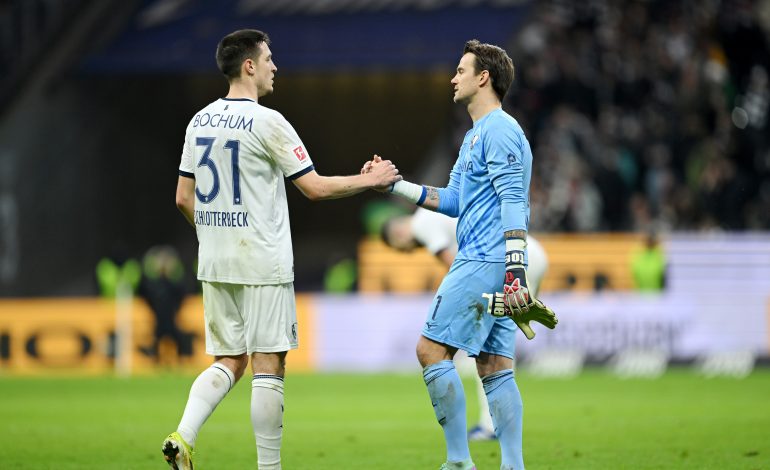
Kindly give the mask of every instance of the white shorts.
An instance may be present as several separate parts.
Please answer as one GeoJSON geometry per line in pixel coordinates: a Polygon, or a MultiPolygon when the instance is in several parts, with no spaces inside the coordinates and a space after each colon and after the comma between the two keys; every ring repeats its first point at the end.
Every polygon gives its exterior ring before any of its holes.
{"type": "Polygon", "coordinates": [[[529,287],[536,297],[538,296],[539,290],[542,280],[548,269],[548,257],[542,245],[532,236],[528,236],[527,245],[528,256],[527,279],[529,283],[529,287]]]}
{"type": "Polygon", "coordinates": [[[202,281],[203,294],[206,346],[207,354],[217,356],[237,355],[256,352],[263,353],[281,352],[298,348],[296,308],[293,283],[274,285],[244,285],[202,281]]]}

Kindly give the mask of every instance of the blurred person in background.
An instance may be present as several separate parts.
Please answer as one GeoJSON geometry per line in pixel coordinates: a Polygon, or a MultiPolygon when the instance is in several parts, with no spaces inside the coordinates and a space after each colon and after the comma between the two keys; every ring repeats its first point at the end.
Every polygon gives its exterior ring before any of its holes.
{"type": "Polygon", "coordinates": [[[161,341],[165,338],[170,339],[177,348],[178,355],[190,355],[191,351],[185,333],[180,330],[176,322],[177,316],[187,292],[184,276],[184,267],[176,250],[170,246],[154,246],[147,251],[142,260],[143,272],[142,280],[139,286],[139,294],[148,304],[155,318],[155,324],[153,342],[141,350],[158,361],[160,360],[159,347],[161,341]]]}
{"type": "MultiPolygon", "coordinates": [[[[382,226],[381,237],[384,243],[393,248],[408,253],[418,247],[424,247],[441,261],[447,268],[451,267],[457,253],[457,243],[456,239],[457,219],[419,207],[413,214],[396,216],[386,221],[382,226]]],[[[468,431],[468,440],[473,441],[495,440],[496,436],[490,410],[482,381],[474,371],[479,407],[478,416],[479,422],[468,431]]],[[[527,236],[527,250],[529,259],[528,270],[528,278],[532,292],[537,296],[541,282],[548,268],[548,261],[546,253],[541,244],[532,236],[527,236]]],[[[462,364],[458,365],[461,371],[469,366],[475,369],[475,360],[467,355],[461,356],[457,354],[454,359],[456,363],[462,360],[462,364]]],[[[361,171],[366,172],[369,161],[361,171]]]]}
{"type": "MultiPolygon", "coordinates": [[[[382,225],[381,236],[384,243],[398,251],[409,252],[419,247],[424,247],[432,254],[448,267],[452,264],[457,253],[457,244],[456,237],[457,219],[419,207],[413,214],[399,215],[390,218],[382,225]]],[[[361,172],[366,172],[372,162],[367,162],[361,172]]]]}
{"type": "MultiPolygon", "coordinates": [[[[532,154],[527,140],[518,123],[502,110],[501,103],[514,77],[513,63],[501,47],[472,40],[467,42],[451,83],[454,90],[454,102],[463,105],[473,121],[473,128],[466,133],[457,160],[451,170],[448,187],[438,188],[401,181],[391,186],[389,191],[421,207],[459,218],[457,232],[458,251],[451,268],[438,289],[417,345],[417,354],[436,418],[444,431],[447,459],[440,469],[475,470],[469,449],[466,421],[466,402],[461,381],[452,359],[460,348],[476,359],[477,371],[483,382],[501,450],[501,470],[524,469],[522,446],[523,406],[513,369],[514,335],[517,325],[530,338],[535,337],[528,322],[537,320],[552,329],[557,323],[555,315],[533,296],[527,274],[527,238],[532,154]]],[[[372,167],[382,162],[376,154],[371,163],[372,167]]]]}
{"type": "MultiPolygon", "coordinates": [[[[99,294],[102,298],[116,300],[117,303],[130,302],[140,285],[142,278],[142,270],[140,262],[129,254],[128,246],[121,240],[114,242],[107,255],[100,259],[95,268],[95,278],[99,294]]],[[[117,358],[119,350],[118,335],[117,331],[112,331],[109,336],[107,347],[107,353],[110,358],[117,358]]]]}
{"type": "Polygon", "coordinates": [[[128,254],[128,249],[122,241],[115,242],[108,255],[100,259],[95,270],[96,279],[99,292],[101,297],[114,299],[122,289],[126,294],[134,294],[140,285],[142,274],[141,264],[128,254]]]}
{"type": "Polygon", "coordinates": [[[283,386],[286,353],[298,347],[292,248],[284,178],[291,180],[311,201],[352,196],[367,189],[384,189],[402,179],[390,161],[379,162],[369,174],[326,178],[316,172],[307,150],[294,129],[281,114],[258,104],[258,99],[272,92],[276,69],[266,33],[255,30],[238,30],[224,37],[217,46],[216,63],[229,82],[229,92],[197,113],[188,125],[183,148],[176,195],[177,206],[196,231],[199,243],[198,279],[202,280],[207,353],[215,357],[214,364],[199,375],[193,384],[179,427],[164,440],[161,451],[172,469],[193,469],[192,452],[200,428],[242,375],[250,359],[252,371],[251,421],[255,433],[259,469],[281,469],[280,452],[283,423],[283,386]]]}
{"type": "Polygon", "coordinates": [[[644,245],[633,252],[631,256],[631,269],[636,290],[653,292],[664,290],[666,282],[666,272],[667,264],[665,254],[659,243],[658,234],[654,231],[649,231],[644,240],[644,245]]]}

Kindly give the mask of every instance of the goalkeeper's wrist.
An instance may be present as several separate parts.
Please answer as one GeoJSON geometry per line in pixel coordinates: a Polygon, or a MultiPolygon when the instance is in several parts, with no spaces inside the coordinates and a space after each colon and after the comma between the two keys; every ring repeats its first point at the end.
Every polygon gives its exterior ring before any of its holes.
{"type": "Polygon", "coordinates": [[[393,184],[390,189],[390,193],[396,194],[406,199],[415,204],[420,205],[424,202],[427,194],[427,191],[424,186],[402,180],[393,184]]]}
{"type": "Polygon", "coordinates": [[[506,246],[505,265],[507,270],[514,267],[521,266],[523,267],[525,263],[525,252],[527,244],[526,240],[518,238],[507,238],[505,241],[506,246]]]}

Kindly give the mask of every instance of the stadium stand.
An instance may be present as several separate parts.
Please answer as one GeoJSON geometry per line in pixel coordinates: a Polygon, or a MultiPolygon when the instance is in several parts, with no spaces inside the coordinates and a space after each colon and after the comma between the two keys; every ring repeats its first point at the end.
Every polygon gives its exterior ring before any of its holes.
{"type": "MultiPolygon", "coordinates": [[[[542,286],[542,291],[567,290],[589,291],[599,289],[630,290],[634,288],[629,262],[632,251],[640,245],[643,237],[636,234],[615,233],[611,234],[537,234],[539,239],[549,256],[549,269],[542,286]]],[[[359,290],[363,292],[396,292],[409,293],[436,290],[446,271],[445,267],[424,248],[410,253],[403,253],[388,247],[379,240],[370,238],[361,242],[358,249],[359,269],[359,290]]]]}
{"type": "Polygon", "coordinates": [[[653,226],[665,230],[733,230],[770,228],[770,134],[768,73],[770,66],[768,39],[770,2],[724,1],[720,2],[668,1],[628,2],[606,0],[575,2],[555,1],[538,2],[531,19],[510,44],[519,74],[506,104],[532,137],[535,171],[532,186],[532,231],[599,231],[648,230],[653,226]]]}
{"type": "Polygon", "coordinates": [[[387,246],[377,238],[369,237],[359,243],[358,249],[359,291],[364,292],[389,292],[412,293],[430,291],[435,291],[446,273],[447,269],[436,257],[423,248],[418,249],[408,253],[400,252],[387,246]]]}
{"type": "MultiPolygon", "coordinates": [[[[272,33],[285,86],[275,97],[301,121],[309,108],[339,113],[366,94],[353,83],[393,83],[400,76],[411,77],[398,88],[417,88],[419,96],[438,95],[425,122],[446,120],[447,136],[436,136],[437,125],[410,140],[394,125],[385,151],[403,158],[404,174],[432,184],[444,184],[448,167],[456,158],[457,143],[435,145],[444,161],[423,157],[421,143],[462,138],[468,123],[450,115],[442,86],[456,61],[457,48],[484,22],[488,41],[506,43],[516,66],[517,79],[504,105],[523,125],[535,153],[532,195],[532,233],[656,232],[770,230],[770,46],[770,1],[729,0],[570,1],[346,0],[279,2],[267,0],[223,1],[14,0],[0,3],[0,111],[8,118],[0,124],[0,165],[13,184],[3,184],[1,196],[17,206],[4,214],[0,235],[0,245],[26,260],[0,284],[0,295],[87,295],[92,266],[106,240],[128,231],[137,253],[153,242],[140,227],[148,220],[169,240],[180,246],[191,245],[188,227],[167,225],[167,207],[148,203],[167,196],[164,177],[177,166],[179,115],[187,115],[186,107],[212,97],[222,84],[205,47],[232,25],[257,24],[272,33]],[[57,227],[63,245],[78,245],[76,259],[56,250],[43,251],[51,227],[57,227]],[[125,203],[132,217],[71,220],[75,214],[104,214],[125,203]],[[137,103],[162,97],[166,105],[145,119],[137,103]],[[330,101],[318,99],[328,89],[327,77],[346,77],[330,101]],[[129,206],[124,199],[140,173],[145,190],[129,206]],[[67,159],[51,159],[50,150],[38,144],[44,134],[67,159]],[[29,64],[44,52],[46,81],[29,64]],[[41,175],[55,175],[45,187],[20,184],[41,175]],[[72,184],[80,168],[89,168],[98,177],[72,184]],[[148,149],[145,163],[131,157],[134,145],[148,149]],[[44,267],[68,265],[67,277],[44,267]],[[121,174],[127,186],[112,183],[114,174],[121,174]],[[141,136],[141,142],[120,140],[125,135],[141,136]],[[5,107],[11,97],[23,106],[5,107]],[[61,211],[45,211],[55,201],[61,211]]],[[[322,261],[311,257],[336,251],[353,256],[357,221],[353,216],[334,225],[314,220],[294,228],[297,239],[312,234],[315,240],[330,240],[324,249],[298,253],[297,288],[312,289],[322,261]]],[[[371,92],[392,102],[360,125],[382,134],[382,122],[406,122],[416,95],[395,96],[391,90],[371,92]]],[[[349,154],[335,141],[335,172],[358,168],[361,152],[349,154]]],[[[323,149],[332,131],[307,119],[313,149],[323,149]]],[[[578,274],[575,289],[591,289],[592,277],[578,274]]],[[[626,285],[619,275],[609,274],[609,287],[626,285]]],[[[353,214],[359,205],[336,210],[353,214]]],[[[311,216],[326,209],[305,210],[311,216]]]]}

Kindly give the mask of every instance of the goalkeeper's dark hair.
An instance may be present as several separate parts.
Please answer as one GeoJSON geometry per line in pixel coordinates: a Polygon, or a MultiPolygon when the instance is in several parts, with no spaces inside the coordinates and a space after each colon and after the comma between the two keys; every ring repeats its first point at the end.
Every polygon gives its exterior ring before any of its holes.
{"type": "Polygon", "coordinates": [[[474,54],[475,58],[474,66],[476,75],[487,69],[489,73],[493,88],[500,101],[502,101],[514,79],[514,67],[511,59],[508,55],[505,50],[497,46],[480,42],[474,39],[466,42],[463,54],[470,53],[474,54]]]}
{"type": "Polygon", "coordinates": [[[263,43],[270,46],[270,40],[267,34],[258,30],[246,29],[236,31],[227,35],[219,42],[216,52],[216,60],[218,67],[228,80],[229,82],[240,77],[241,66],[246,59],[258,60],[260,53],[259,44],[263,43]]]}

